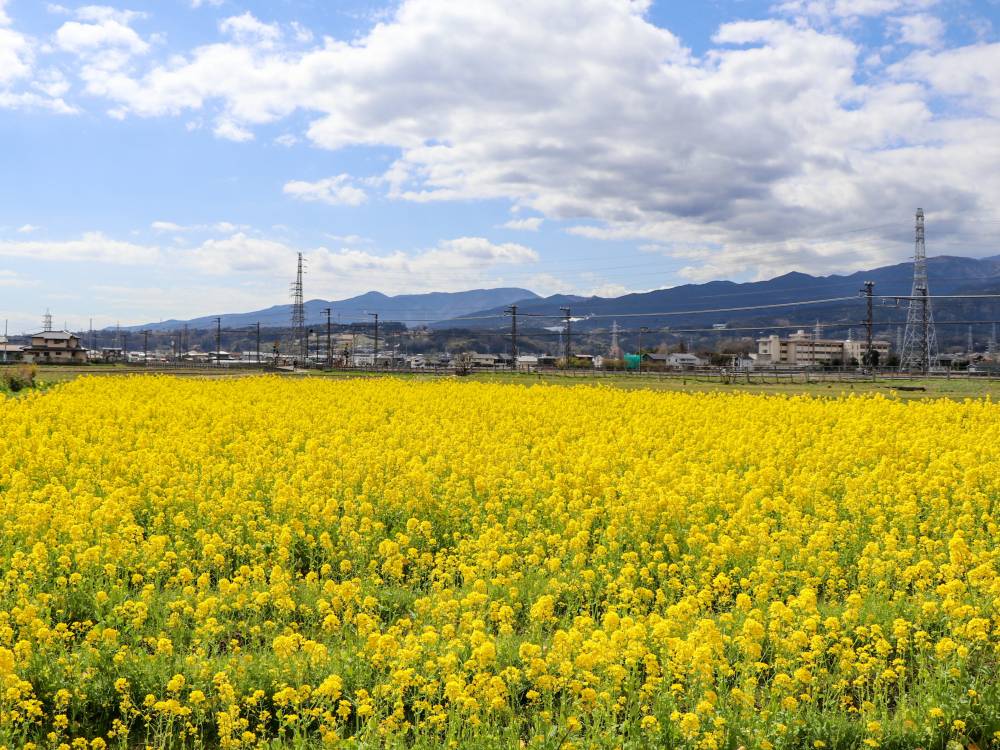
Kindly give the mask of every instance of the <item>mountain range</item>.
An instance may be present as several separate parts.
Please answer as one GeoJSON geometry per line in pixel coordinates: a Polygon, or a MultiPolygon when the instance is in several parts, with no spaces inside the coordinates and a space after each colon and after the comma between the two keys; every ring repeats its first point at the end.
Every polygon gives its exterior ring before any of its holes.
{"type": "MultiPolygon", "coordinates": [[[[449,293],[439,292],[390,296],[374,291],[343,300],[312,299],[304,303],[306,326],[314,326],[326,323],[324,309],[330,308],[333,322],[345,324],[372,321],[371,313],[378,313],[380,320],[388,322],[402,322],[409,326],[424,324],[445,318],[464,316],[477,310],[538,298],[534,292],[519,288],[495,288],[449,293]]],[[[174,330],[186,325],[193,330],[215,328],[217,317],[221,317],[221,325],[229,329],[252,326],[259,322],[262,327],[289,327],[292,304],[283,304],[245,313],[228,313],[185,320],[174,319],[130,327],[129,330],[174,330]]]]}
{"type": "MultiPolygon", "coordinates": [[[[519,327],[526,330],[559,326],[563,307],[570,307],[574,330],[608,329],[614,321],[627,328],[649,327],[657,329],[723,325],[750,328],[796,324],[809,325],[816,319],[830,324],[859,325],[864,316],[864,302],[858,298],[865,281],[873,281],[875,297],[910,294],[912,285],[913,263],[906,262],[845,275],[814,276],[796,271],[765,281],[749,282],[713,281],[609,298],[562,295],[543,297],[523,288],[482,289],[453,293],[435,293],[389,296],[374,291],[344,300],[310,300],[305,305],[307,326],[325,323],[324,308],[332,308],[334,321],[346,324],[371,321],[370,313],[378,313],[382,322],[403,322],[409,326],[426,325],[435,329],[460,328],[485,331],[506,329],[511,321],[503,315],[507,305],[518,304],[519,327]],[[763,308],[759,306],[811,302],[807,305],[763,308]]],[[[1000,292],[1000,255],[981,259],[941,255],[927,260],[930,294],[966,294],[1000,292]]],[[[997,302],[992,300],[934,301],[935,318],[943,322],[987,316],[992,320],[1000,318],[997,302]]],[[[259,321],[262,327],[288,327],[292,305],[286,304],[250,312],[221,314],[224,328],[250,327],[259,321]]],[[[207,329],[215,326],[215,315],[185,320],[171,320],[137,326],[132,329],[171,330],[186,325],[193,329],[207,329]]],[[[875,317],[883,325],[905,320],[905,305],[879,299],[875,317]]]]}
{"type": "MultiPolygon", "coordinates": [[[[645,326],[656,329],[723,325],[749,327],[801,323],[804,327],[816,320],[858,326],[865,314],[860,294],[865,281],[874,281],[874,296],[909,295],[912,289],[913,263],[906,262],[846,275],[814,276],[796,271],[764,281],[742,283],[714,281],[609,298],[562,295],[518,301],[519,327],[526,328],[559,325],[563,307],[569,307],[575,330],[609,328],[615,320],[621,325],[632,329],[645,326]],[[760,306],[799,303],[816,300],[833,300],[814,304],[760,309],[760,306]]],[[[986,293],[1000,291],[1000,255],[981,259],[951,256],[940,256],[927,259],[930,294],[986,293]]],[[[933,302],[935,317],[944,320],[987,314],[993,319],[999,319],[998,301],[938,301],[933,302]]],[[[499,329],[509,327],[509,319],[503,319],[503,305],[434,323],[435,328],[499,329]],[[475,318],[464,322],[461,317],[475,318]]],[[[891,300],[877,300],[876,319],[884,323],[905,320],[905,303],[898,306],[891,300]]]]}

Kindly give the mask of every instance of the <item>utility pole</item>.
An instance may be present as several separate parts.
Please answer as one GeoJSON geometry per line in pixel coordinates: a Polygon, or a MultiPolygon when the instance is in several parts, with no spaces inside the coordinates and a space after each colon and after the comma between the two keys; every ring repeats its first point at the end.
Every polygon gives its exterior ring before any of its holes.
{"type": "Polygon", "coordinates": [[[648,332],[649,328],[645,326],[640,326],[638,334],[638,373],[641,374],[642,360],[642,334],[648,332]]]}
{"type": "Polygon", "coordinates": [[[216,362],[217,366],[221,366],[221,317],[215,317],[216,327],[216,362]]]}
{"type": "Polygon", "coordinates": [[[517,369],[518,354],[517,333],[517,304],[509,306],[504,313],[511,315],[511,354],[512,358],[511,369],[517,369]]]}
{"type": "Polygon", "coordinates": [[[874,282],[870,281],[865,281],[863,292],[866,298],[866,306],[867,310],[866,323],[866,349],[864,359],[864,366],[874,371],[873,342],[873,292],[874,282]]]}
{"type": "Polygon", "coordinates": [[[258,366],[261,364],[261,340],[260,323],[259,320],[256,324],[256,362],[258,366]]]}
{"type": "Polygon", "coordinates": [[[322,311],[326,316],[326,335],[327,369],[332,369],[332,356],[331,319],[332,309],[328,307],[322,311]]]}
{"type": "Polygon", "coordinates": [[[560,309],[564,315],[565,338],[564,341],[564,368],[568,367],[571,354],[571,312],[569,307],[561,307],[560,309]]]}
{"type": "Polygon", "coordinates": [[[143,334],[143,361],[144,367],[148,366],[148,338],[150,331],[148,329],[140,332],[143,334]]]}
{"type": "Polygon", "coordinates": [[[378,346],[378,325],[379,313],[369,313],[367,314],[374,317],[374,334],[373,357],[373,367],[377,368],[378,346]]]}
{"type": "Polygon", "coordinates": [[[123,355],[126,365],[128,362],[128,331],[123,329],[122,334],[122,341],[123,355]]]}

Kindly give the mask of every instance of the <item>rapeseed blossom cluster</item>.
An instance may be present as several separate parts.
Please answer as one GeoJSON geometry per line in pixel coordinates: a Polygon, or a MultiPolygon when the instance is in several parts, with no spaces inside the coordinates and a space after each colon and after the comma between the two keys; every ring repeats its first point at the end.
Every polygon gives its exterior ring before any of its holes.
{"type": "Polygon", "coordinates": [[[315,747],[563,747],[798,748],[1000,746],[1000,407],[988,401],[903,402],[887,397],[824,399],[461,383],[259,378],[215,382],[154,377],[84,379],[0,404],[0,747],[42,749],[315,747]]]}

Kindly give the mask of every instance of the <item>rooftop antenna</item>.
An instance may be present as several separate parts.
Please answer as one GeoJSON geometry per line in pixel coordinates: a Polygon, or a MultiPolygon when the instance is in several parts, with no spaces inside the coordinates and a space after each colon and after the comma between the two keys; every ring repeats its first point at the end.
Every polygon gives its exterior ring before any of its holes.
{"type": "Polygon", "coordinates": [[[937,343],[929,292],[926,257],[924,213],[922,208],[917,208],[916,222],[913,288],[910,296],[906,326],[900,358],[900,370],[915,370],[926,372],[938,365],[937,343]]]}

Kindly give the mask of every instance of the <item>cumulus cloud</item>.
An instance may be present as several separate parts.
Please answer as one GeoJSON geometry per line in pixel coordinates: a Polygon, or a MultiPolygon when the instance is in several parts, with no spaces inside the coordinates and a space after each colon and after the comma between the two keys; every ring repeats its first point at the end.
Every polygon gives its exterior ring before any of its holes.
{"type": "Polygon", "coordinates": [[[116,48],[125,50],[132,54],[143,54],[149,50],[149,45],[128,24],[137,15],[100,6],[88,6],[76,12],[81,21],[69,21],[60,26],[55,35],[56,44],[62,50],[74,53],[87,53],[116,48]]]}
{"type": "MultiPolygon", "coordinates": [[[[971,131],[978,130],[981,137],[990,134],[1000,118],[1000,43],[979,44],[941,51],[920,51],[890,67],[890,73],[898,79],[921,82],[931,87],[936,96],[958,99],[966,110],[970,108],[991,115],[992,119],[973,122],[966,121],[963,126],[971,131]]],[[[987,153],[993,151],[988,146],[996,144],[982,143],[976,137],[975,146],[987,146],[987,153]]]]}
{"type": "Polygon", "coordinates": [[[852,19],[862,17],[875,17],[897,12],[927,9],[937,4],[939,0],[788,0],[778,4],[777,9],[781,12],[815,18],[825,21],[833,19],[852,19]]]}
{"type": "Polygon", "coordinates": [[[160,249],[154,246],[147,246],[114,239],[100,232],[87,232],[78,239],[56,241],[24,240],[0,240],[0,257],[15,257],[28,258],[34,261],[69,262],[95,262],[130,265],[155,263],[160,257],[160,249]]]}
{"type": "Polygon", "coordinates": [[[284,193],[299,200],[311,202],[320,202],[332,205],[346,205],[355,206],[360,205],[368,199],[364,190],[353,185],[350,175],[341,174],[336,176],[319,180],[314,182],[302,181],[290,181],[285,184],[283,189],[284,193]]]}
{"type": "Polygon", "coordinates": [[[208,224],[193,224],[183,225],[175,222],[158,220],[152,222],[150,226],[154,231],[179,233],[190,232],[207,232],[230,233],[249,229],[248,225],[239,225],[224,221],[208,224]]]}
{"type": "Polygon", "coordinates": [[[236,142],[246,142],[254,139],[254,133],[246,128],[227,118],[223,118],[216,123],[213,132],[219,138],[236,142]]]}
{"type": "Polygon", "coordinates": [[[502,224],[503,228],[521,231],[537,231],[541,226],[544,220],[540,217],[529,217],[520,219],[512,219],[502,224]]]}
{"type": "Polygon", "coordinates": [[[36,231],[41,228],[36,225],[28,224],[24,224],[17,229],[17,232],[24,234],[31,233],[36,231]]]}
{"type": "Polygon", "coordinates": [[[27,37],[10,29],[0,27],[0,91],[17,80],[26,77],[30,72],[33,59],[33,50],[27,37]]]}
{"type": "Polygon", "coordinates": [[[5,7],[7,0],[0,0],[0,26],[8,25],[11,21],[9,15],[5,12],[5,7]]]}
{"type": "MultiPolygon", "coordinates": [[[[91,65],[82,74],[89,93],[108,99],[119,115],[160,116],[196,112],[224,139],[249,140],[257,127],[303,112],[311,120],[306,135],[317,147],[388,146],[399,154],[381,181],[391,199],[419,202],[501,198],[544,219],[581,220],[580,234],[655,243],[680,259],[693,243],[707,250],[691,263],[731,273],[750,261],[757,270],[786,269],[790,258],[843,265],[891,260],[901,250],[883,233],[846,247],[816,239],[840,232],[847,216],[854,227],[885,224],[888,216],[905,230],[917,204],[929,209],[928,220],[966,237],[970,216],[1000,202],[998,96],[996,56],[990,45],[924,50],[887,70],[846,31],[853,19],[880,17],[908,45],[934,42],[933,0],[795,0],[781,3],[773,19],[722,25],[707,52],[695,57],[671,31],[655,26],[645,14],[648,3],[613,0],[477,0],[403,0],[389,16],[351,42],[325,38],[315,44],[246,13],[220,22],[221,40],[146,66],[91,65]],[[935,95],[962,101],[963,109],[939,108],[935,95]]],[[[304,200],[356,205],[365,195],[347,175],[313,182],[294,180],[284,186],[286,194],[304,200]]]]}
{"type": "Polygon", "coordinates": [[[282,34],[279,25],[263,23],[248,11],[241,15],[227,18],[220,22],[220,31],[241,43],[252,44],[270,47],[281,38],[282,34]]]}
{"type": "MultiPolygon", "coordinates": [[[[375,288],[388,293],[408,291],[455,291],[483,285],[493,286],[496,274],[505,266],[518,267],[538,262],[538,254],[530,248],[516,243],[497,244],[480,237],[463,237],[440,242],[431,248],[409,252],[398,251],[382,253],[347,247],[336,249],[321,247],[304,250],[311,287],[346,294],[356,293],[360,288],[375,288]]],[[[194,248],[171,250],[172,262],[185,264],[201,272],[214,275],[242,274],[281,278],[293,274],[297,248],[279,241],[251,236],[245,233],[236,233],[229,237],[209,240],[194,248]]]]}
{"type": "Polygon", "coordinates": [[[905,44],[922,47],[937,47],[942,43],[946,30],[944,22],[938,17],[928,14],[915,14],[891,18],[890,23],[898,39],[905,44]]]}

